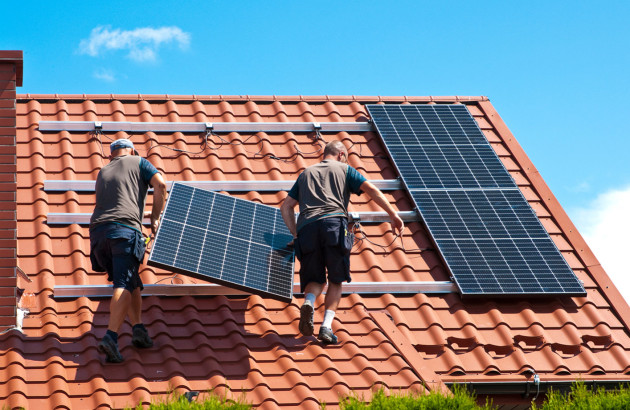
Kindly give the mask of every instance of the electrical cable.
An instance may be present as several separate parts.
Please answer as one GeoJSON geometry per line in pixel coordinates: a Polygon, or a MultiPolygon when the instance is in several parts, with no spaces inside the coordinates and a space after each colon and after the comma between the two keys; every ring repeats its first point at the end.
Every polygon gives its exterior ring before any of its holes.
{"type": "Polygon", "coordinates": [[[358,245],[359,248],[365,240],[366,241],[376,247],[381,248],[384,252],[395,243],[398,238],[400,238],[401,245],[392,250],[401,249],[406,254],[414,252],[430,251],[435,249],[431,248],[417,248],[407,249],[404,244],[402,234],[396,234],[391,242],[385,245],[380,244],[376,243],[368,238],[366,234],[363,230],[362,226],[358,220],[356,223],[355,221],[351,230],[355,236],[356,240],[354,245],[358,245]],[[360,234],[361,236],[356,235],[360,234]]]}

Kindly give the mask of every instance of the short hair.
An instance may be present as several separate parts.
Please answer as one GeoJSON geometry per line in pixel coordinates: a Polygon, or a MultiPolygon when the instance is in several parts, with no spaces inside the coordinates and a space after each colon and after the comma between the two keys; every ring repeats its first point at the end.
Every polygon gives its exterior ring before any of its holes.
{"type": "Polygon", "coordinates": [[[341,141],[336,140],[329,143],[325,146],[324,153],[324,157],[331,156],[335,156],[339,154],[339,152],[346,152],[347,154],[347,150],[345,146],[341,141]]]}

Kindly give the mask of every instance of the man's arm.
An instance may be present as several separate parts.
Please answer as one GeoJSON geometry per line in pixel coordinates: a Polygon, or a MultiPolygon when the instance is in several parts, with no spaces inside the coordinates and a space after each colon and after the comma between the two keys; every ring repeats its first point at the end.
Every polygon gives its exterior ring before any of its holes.
{"type": "Polygon", "coordinates": [[[151,214],[151,228],[153,235],[157,232],[159,220],[160,216],[165,204],[166,194],[166,184],[164,179],[160,172],[154,174],[150,181],[150,185],[154,188],[153,195],[153,202],[151,214]]]}
{"type": "Polygon", "coordinates": [[[295,239],[297,236],[297,231],[296,226],[295,213],[294,209],[297,204],[298,206],[298,201],[291,197],[292,196],[287,196],[281,206],[281,214],[284,222],[287,227],[295,239]]]}
{"type": "Polygon", "coordinates": [[[392,230],[394,234],[401,235],[404,225],[402,220],[397,213],[384,196],[381,191],[370,182],[366,181],[361,184],[360,189],[368,195],[371,199],[375,201],[377,205],[387,212],[391,219],[392,230]]]}

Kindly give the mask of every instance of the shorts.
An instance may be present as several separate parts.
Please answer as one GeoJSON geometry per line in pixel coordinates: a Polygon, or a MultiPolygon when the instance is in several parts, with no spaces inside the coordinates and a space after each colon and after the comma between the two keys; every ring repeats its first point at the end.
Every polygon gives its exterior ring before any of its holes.
{"type": "Polygon", "coordinates": [[[351,282],[350,269],[350,254],[354,241],[354,235],[348,231],[348,223],[346,217],[331,217],[318,220],[307,224],[300,229],[295,245],[296,256],[300,261],[301,268],[299,274],[300,278],[301,292],[303,293],[307,284],[313,282],[326,284],[326,269],[328,273],[328,281],[332,283],[351,282]]]}
{"type": "Polygon", "coordinates": [[[113,282],[113,288],[123,288],[131,292],[138,288],[143,290],[143,284],[139,275],[139,266],[143,259],[146,246],[142,234],[135,230],[115,223],[103,223],[90,230],[90,258],[93,270],[97,272],[107,272],[109,281],[113,282]]]}

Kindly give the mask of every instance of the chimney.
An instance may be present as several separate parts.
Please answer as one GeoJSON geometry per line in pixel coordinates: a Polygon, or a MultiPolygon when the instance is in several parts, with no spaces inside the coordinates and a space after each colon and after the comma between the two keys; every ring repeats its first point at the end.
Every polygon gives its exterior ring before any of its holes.
{"type": "Polygon", "coordinates": [[[23,68],[23,51],[14,51],[0,50],[0,332],[16,326],[16,301],[17,244],[16,192],[17,188],[16,175],[17,171],[16,154],[16,87],[22,86],[23,68]]]}

